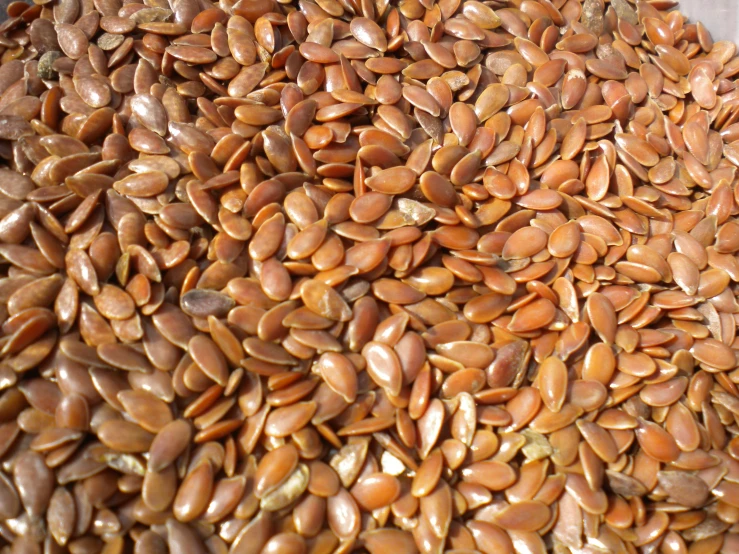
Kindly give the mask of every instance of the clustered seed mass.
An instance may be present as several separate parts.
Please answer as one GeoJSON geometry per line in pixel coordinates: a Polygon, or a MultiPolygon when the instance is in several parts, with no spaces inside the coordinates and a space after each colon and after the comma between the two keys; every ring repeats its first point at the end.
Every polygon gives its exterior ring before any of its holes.
{"type": "Polygon", "coordinates": [[[9,4],[0,39],[0,554],[249,554],[408,553],[737,554],[739,547],[739,379],[736,329],[739,322],[739,100],[737,47],[683,17],[672,0],[219,0],[147,0],[42,0],[9,4]]]}

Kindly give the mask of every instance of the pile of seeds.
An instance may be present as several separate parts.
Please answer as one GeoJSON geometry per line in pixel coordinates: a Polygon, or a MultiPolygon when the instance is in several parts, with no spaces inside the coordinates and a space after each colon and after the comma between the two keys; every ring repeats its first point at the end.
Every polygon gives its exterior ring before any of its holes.
{"type": "Polygon", "coordinates": [[[739,302],[739,101],[737,48],[675,11],[672,0],[398,0],[220,0],[147,0],[42,0],[11,3],[0,36],[0,553],[173,554],[473,553],[738,553],[739,549],[739,302]]]}

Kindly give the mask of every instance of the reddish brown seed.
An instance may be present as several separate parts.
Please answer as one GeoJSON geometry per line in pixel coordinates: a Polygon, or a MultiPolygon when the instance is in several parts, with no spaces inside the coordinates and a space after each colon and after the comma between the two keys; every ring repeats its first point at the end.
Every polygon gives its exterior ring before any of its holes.
{"type": "Polygon", "coordinates": [[[327,517],[328,523],[331,529],[338,538],[348,539],[354,537],[360,532],[360,512],[356,502],[349,492],[344,489],[340,489],[338,493],[328,499],[327,510],[327,517]]]}
{"type": "Polygon", "coordinates": [[[356,370],[350,360],[344,356],[337,353],[329,352],[322,355],[318,362],[321,373],[327,384],[337,393],[344,397],[347,402],[352,403],[356,398],[358,388],[356,370]]]}
{"type": "Polygon", "coordinates": [[[413,552],[418,551],[412,536],[409,532],[397,529],[385,528],[381,528],[371,531],[363,532],[360,537],[366,549],[372,554],[378,554],[388,551],[388,549],[395,549],[402,552],[413,552]]]}
{"type": "Polygon", "coordinates": [[[496,513],[494,519],[496,524],[509,531],[537,531],[546,525],[551,516],[549,508],[542,502],[530,500],[519,502],[503,508],[500,512],[496,513]]]}
{"type": "Polygon", "coordinates": [[[135,421],[145,429],[154,433],[158,432],[172,421],[172,415],[170,409],[165,402],[148,392],[131,390],[118,392],[118,398],[125,410],[131,417],[135,421]]]}
{"type": "Polygon", "coordinates": [[[265,423],[264,432],[270,436],[283,437],[291,434],[303,428],[308,422],[314,414],[317,408],[316,403],[311,401],[293,404],[292,406],[282,407],[270,412],[265,423]]]}
{"type": "Polygon", "coordinates": [[[546,246],[547,241],[547,237],[545,233],[536,227],[525,227],[513,233],[506,242],[502,254],[505,259],[519,259],[533,256],[546,246]]]}
{"type": "Polygon", "coordinates": [[[487,554],[495,552],[514,552],[512,543],[510,538],[503,529],[494,524],[483,521],[476,521],[474,520],[467,523],[467,527],[473,536],[476,547],[482,552],[487,554]]]}
{"type": "Polygon", "coordinates": [[[53,474],[46,465],[42,456],[36,452],[26,451],[17,458],[13,473],[13,481],[21,502],[30,516],[40,516],[44,514],[52,497],[54,490],[53,474]]]}
{"type": "Polygon", "coordinates": [[[548,239],[548,248],[551,254],[559,258],[566,258],[576,252],[580,244],[581,238],[581,234],[580,229],[576,222],[569,222],[563,224],[555,229],[550,235],[548,239]]]}
{"type": "Polygon", "coordinates": [[[98,437],[103,444],[115,450],[132,453],[147,452],[151,446],[154,436],[136,424],[123,421],[108,420],[103,423],[98,430],[98,437]]]}
{"type": "Polygon", "coordinates": [[[673,461],[679,456],[679,450],[673,437],[658,425],[651,422],[642,420],[636,430],[636,436],[640,444],[647,454],[656,460],[665,461],[673,461]]]}
{"type": "Polygon", "coordinates": [[[366,361],[368,374],[373,381],[379,386],[384,387],[392,396],[397,396],[400,392],[403,380],[403,375],[400,361],[396,353],[388,346],[382,343],[373,341],[368,343],[362,350],[362,354],[366,361]]]}
{"type": "Polygon", "coordinates": [[[423,462],[416,473],[414,477],[411,489],[413,496],[422,497],[430,493],[435,487],[441,475],[443,468],[443,456],[441,451],[438,450],[431,453],[423,462]]]}
{"type": "Polygon", "coordinates": [[[544,403],[551,411],[559,411],[564,403],[566,396],[568,380],[567,369],[564,363],[556,357],[549,357],[542,362],[539,368],[538,380],[540,392],[544,403]]]}
{"type": "Polygon", "coordinates": [[[351,310],[346,303],[339,295],[336,291],[329,286],[316,280],[312,279],[302,284],[301,291],[301,297],[308,308],[318,315],[331,319],[339,321],[347,321],[351,316],[351,310]]]}
{"type": "Polygon", "coordinates": [[[361,509],[370,511],[390,505],[400,495],[400,484],[396,477],[382,473],[375,473],[362,478],[357,483],[351,490],[352,495],[361,509]]]}
{"type": "Polygon", "coordinates": [[[190,424],[179,418],[164,426],[157,434],[152,442],[149,453],[148,467],[153,471],[160,471],[176,460],[178,456],[184,452],[190,442],[191,432],[190,424]]]}
{"type": "Polygon", "coordinates": [[[226,386],[228,377],[228,370],[225,357],[214,341],[207,337],[202,335],[196,335],[188,342],[188,351],[194,362],[199,366],[203,373],[216,383],[224,387],[226,386]]]}
{"type": "Polygon", "coordinates": [[[282,484],[297,466],[298,460],[298,451],[293,445],[289,444],[278,448],[267,454],[259,464],[254,479],[254,493],[257,498],[261,498],[282,484]]]}
{"type": "Polygon", "coordinates": [[[736,356],[735,352],[724,344],[711,338],[706,338],[695,343],[692,352],[696,359],[702,362],[722,370],[733,369],[736,365],[736,356]]]}
{"type": "Polygon", "coordinates": [[[509,466],[501,462],[489,461],[475,463],[462,470],[462,477],[465,481],[479,484],[492,491],[503,490],[515,482],[516,475],[513,469],[509,466]]]}
{"type": "Polygon", "coordinates": [[[175,516],[179,521],[186,522],[191,521],[204,512],[209,501],[213,486],[213,470],[210,462],[204,461],[192,470],[181,483],[173,502],[173,512],[175,516]]]}
{"type": "Polygon", "coordinates": [[[378,192],[389,194],[401,194],[410,189],[416,179],[416,175],[411,169],[401,167],[382,170],[377,174],[365,179],[366,186],[378,192]]]}
{"type": "Polygon", "coordinates": [[[591,323],[594,329],[605,343],[610,344],[615,340],[616,334],[616,315],[612,304],[605,296],[600,293],[593,293],[588,298],[586,306],[591,323]]]}
{"type": "Polygon", "coordinates": [[[383,31],[379,25],[370,19],[363,17],[356,17],[351,20],[349,29],[356,40],[361,43],[374,49],[384,52],[387,50],[387,40],[383,31]]]}

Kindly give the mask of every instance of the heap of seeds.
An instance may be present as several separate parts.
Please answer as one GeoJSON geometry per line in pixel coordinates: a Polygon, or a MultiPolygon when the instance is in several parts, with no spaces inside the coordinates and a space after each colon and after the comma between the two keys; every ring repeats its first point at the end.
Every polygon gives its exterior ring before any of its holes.
{"type": "Polygon", "coordinates": [[[0,554],[231,554],[582,553],[736,554],[739,550],[739,302],[739,99],[737,46],[715,41],[700,23],[689,23],[670,0],[399,0],[219,0],[146,0],[41,0],[11,3],[0,36],[0,554]]]}

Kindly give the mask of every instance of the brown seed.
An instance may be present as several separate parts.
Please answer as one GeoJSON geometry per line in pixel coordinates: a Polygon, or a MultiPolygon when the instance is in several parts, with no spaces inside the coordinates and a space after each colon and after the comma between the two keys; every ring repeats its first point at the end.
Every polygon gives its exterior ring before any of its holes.
{"type": "Polygon", "coordinates": [[[30,516],[40,516],[45,513],[54,492],[54,479],[52,471],[47,467],[42,456],[34,452],[26,451],[17,458],[13,473],[13,481],[21,502],[30,516]]]}
{"type": "Polygon", "coordinates": [[[265,423],[264,432],[270,436],[283,437],[300,430],[308,423],[314,414],[317,408],[315,402],[304,402],[302,403],[297,403],[291,406],[283,407],[277,409],[270,412],[265,423]]]}
{"type": "Polygon", "coordinates": [[[184,420],[175,420],[164,426],[157,434],[151,444],[149,451],[148,467],[153,471],[160,471],[176,460],[179,455],[184,452],[190,441],[191,434],[190,427],[184,420]]]}
{"type": "Polygon", "coordinates": [[[64,487],[58,487],[54,492],[50,500],[47,515],[47,524],[50,532],[58,544],[62,546],[66,545],[74,531],[75,519],[75,504],[73,495],[64,487]]]}
{"type": "Polygon", "coordinates": [[[462,478],[467,482],[479,484],[492,491],[503,490],[515,482],[516,475],[513,469],[508,465],[501,462],[491,461],[473,463],[462,470],[462,478]]]}
{"type": "Polygon", "coordinates": [[[416,175],[411,169],[401,167],[382,170],[365,181],[367,186],[373,190],[386,194],[401,194],[409,190],[415,181],[416,175]]]}
{"type": "Polygon", "coordinates": [[[169,408],[166,403],[152,394],[144,391],[122,391],[118,393],[118,398],[127,413],[140,425],[145,429],[154,433],[158,432],[172,421],[172,416],[169,408]]]}
{"type": "Polygon", "coordinates": [[[605,461],[610,463],[616,460],[618,453],[617,447],[613,440],[606,430],[597,424],[583,420],[578,420],[577,425],[578,429],[584,438],[592,448],[595,453],[605,461]]]}
{"type": "Polygon", "coordinates": [[[593,293],[588,299],[586,306],[593,327],[603,341],[609,344],[615,340],[616,332],[616,316],[611,302],[603,295],[599,293],[593,293]]]}
{"type": "Polygon", "coordinates": [[[331,529],[337,537],[346,539],[354,537],[360,532],[360,512],[355,500],[345,489],[341,489],[336,495],[332,496],[328,499],[327,510],[327,517],[328,523],[331,529]]]}
{"type": "Polygon", "coordinates": [[[122,452],[132,453],[147,452],[151,446],[154,436],[138,425],[128,422],[123,421],[107,420],[98,428],[98,437],[102,443],[114,450],[122,452]]]}
{"type": "Polygon", "coordinates": [[[510,538],[503,529],[494,524],[483,521],[478,521],[474,520],[467,523],[467,527],[470,531],[474,539],[476,547],[481,551],[486,553],[501,552],[513,552],[513,545],[510,538]]]}
{"type": "Polygon", "coordinates": [[[679,456],[679,450],[675,442],[674,438],[658,425],[648,421],[641,421],[636,430],[636,436],[641,446],[649,456],[657,460],[664,461],[673,461],[679,456]]]}
{"type": "Polygon", "coordinates": [[[387,40],[383,31],[377,23],[365,17],[354,17],[351,21],[349,29],[356,40],[365,45],[384,53],[387,49],[387,40]]]}
{"type": "Polygon", "coordinates": [[[297,450],[293,445],[289,444],[278,448],[267,454],[259,464],[254,479],[254,493],[257,498],[261,498],[281,485],[293,471],[297,467],[298,459],[298,454],[297,450]]]}
{"type": "Polygon", "coordinates": [[[685,506],[697,508],[703,506],[709,495],[709,490],[705,482],[696,476],[682,472],[664,471],[660,471],[657,475],[658,480],[661,487],[666,490],[671,500],[679,503],[685,506]]]}
{"type": "Polygon", "coordinates": [[[367,476],[361,479],[352,487],[351,492],[352,495],[361,509],[368,511],[372,511],[390,505],[400,495],[400,484],[396,477],[382,473],[376,473],[367,476]]]}
{"type": "Polygon", "coordinates": [[[413,496],[422,497],[430,493],[435,487],[441,475],[443,468],[443,457],[441,451],[436,450],[424,460],[414,477],[411,490],[413,496]]]}
{"type": "Polygon", "coordinates": [[[556,357],[549,357],[542,362],[539,368],[538,382],[543,402],[553,413],[560,410],[565,400],[568,380],[567,369],[564,363],[556,357]]]}
{"type": "Polygon", "coordinates": [[[193,520],[203,513],[207,507],[211,494],[213,486],[213,470],[210,461],[204,461],[191,470],[180,485],[173,502],[173,512],[175,516],[179,521],[186,522],[193,520]]]}
{"type": "Polygon", "coordinates": [[[548,238],[543,231],[535,227],[525,227],[518,230],[510,236],[505,245],[502,252],[504,259],[518,259],[530,257],[537,253],[546,246],[548,238]]]}
{"type": "Polygon", "coordinates": [[[576,252],[580,244],[581,238],[580,227],[574,222],[569,222],[563,224],[555,229],[548,238],[548,249],[551,254],[559,258],[567,258],[576,252]]]}
{"type": "Polygon", "coordinates": [[[556,310],[552,302],[545,298],[541,298],[527,305],[516,311],[508,327],[512,332],[526,332],[541,328],[551,323],[556,314],[556,310]]]}
{"type": "Polygon", "coordinates": [[[321,374],[328,385],[333,391],[341,395],[348,403],[352,403],[356,398],[358,388],[356,370],[350,360],[343,355],[337,353],[329,352],[322,355],[318,362],[318,366],[320,370],[321,374]]]}
{"type": "Polygon", "coordinates": [[[733,369],[736,365],[736,356],[735,352],[724,344],[711,338],[707,338],[696,342],[692,352],[695,358],[702,362],[722,370],[733,369]]]}
{"type": "Polygon", "coordinates": [[[220,386],[225,387],[227,383],[228,375],[228,370],[225,357],[214,341],[207,337],[202,335],[196,335],[189,340],[188,347],[188,351],[194,362],[199,366],[203,373],[220,386]]]}
{"type": "Polygon", "coordinates": [[[337,321],[348,321],[351,317],[351,310],[346,303],[334,289],[327,285],[316,280],[312,279],[302,284],[301,291],[301,297],[307,308],[308,308],[316,314],[337,321]]]}
{"type": "Polygon", "coordinates": [[[545,526],[551,516],[550,510],[544,503],[536,501],[530,500],[516,503],[503,508],[500,512],[496,513],[494,519],[496,524],[502,528],[511,531],[536,531],[545,526]]]}
{"type": "Polygon", "coordinates": [[[509,97],[509,89],[504,85],[494,84],[487,87],[478,98],[475,104],[475,112],[478,118],[481,122],[485,122],[497,113],[508,103],[509,97]]]}
{"type": "Polygon", "coordinates": [[[388,549],[396,549],[403,552],[413,552],[418,551],[412,536],[409,532],[397,529],[383,528],[375,530],[363,532],[360,537],[366,549],[372,554],[377,554],[388,551],[388,549]]]}
{"type": "Polygon", "coordinates": [[[403,375],[400,361],[393,349],[383,343],[377,342],[368,342],[362,350],[362,354],[366,361],[367,367],[367,371],[370,377],[377,385],[386,389],[388,393],[397,396],[400,392],[403,380],[403,375]]]}
{"type": "Polygon", "coordinates": [[[79,28],[73,25],[66,23],[58,23],[55,28],[57,40],[59,41],[59,46],[66,55],[74,60],[79,59],[83,54],[87,52],[88,43],[88,39],[84,32],[79,28]]]}

